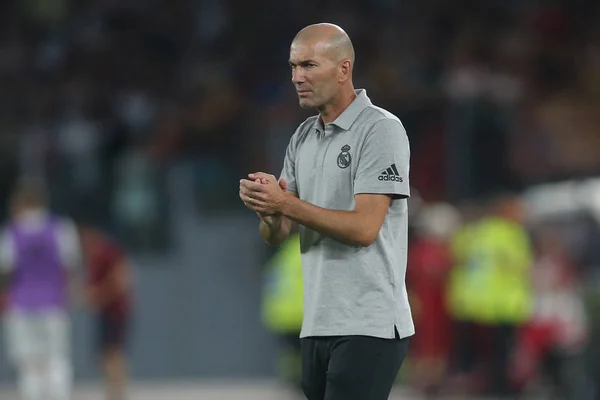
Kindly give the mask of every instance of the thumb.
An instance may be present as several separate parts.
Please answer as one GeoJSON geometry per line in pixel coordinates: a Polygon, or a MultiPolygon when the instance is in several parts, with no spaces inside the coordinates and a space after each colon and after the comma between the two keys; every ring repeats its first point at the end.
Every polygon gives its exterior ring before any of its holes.
{"type": "Polygon", "coordinates": [[[284,178],[280,178],[279,183],[280,188],[285,191],[286,190],[288,189],[288,183],[286,179],[284,178]]]}

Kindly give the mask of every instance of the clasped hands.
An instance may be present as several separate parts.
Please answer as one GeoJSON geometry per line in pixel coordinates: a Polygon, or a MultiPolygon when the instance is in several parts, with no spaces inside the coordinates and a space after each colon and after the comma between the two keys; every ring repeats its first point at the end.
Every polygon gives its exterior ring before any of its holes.
{"type": "Polygon", "coordinates": [[[271,217],[281,215],[287,196],[287,184],[286,180],[282,178],[278,181],[275,176],[265,173],[260,172],[249,174],[247,179],[240,180],[240,187],[239,196],[247,208],[256,212],[266,224],[270,222],[271,217]]]}

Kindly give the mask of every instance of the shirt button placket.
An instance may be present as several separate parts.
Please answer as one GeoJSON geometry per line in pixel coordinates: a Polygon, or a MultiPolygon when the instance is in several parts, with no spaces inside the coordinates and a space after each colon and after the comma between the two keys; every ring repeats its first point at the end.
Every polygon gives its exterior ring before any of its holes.
{"type": "Polygon", "coordinates": [[[328,150],[329,147],[332,139],[333,127],[332,125],[327,125],[324,132],[323,137],[322,143],[320,145],[321,152],[320,155],[321,163],[320,167],[321,171],[324,171],[326,159],[327,158],[328,150]]]}

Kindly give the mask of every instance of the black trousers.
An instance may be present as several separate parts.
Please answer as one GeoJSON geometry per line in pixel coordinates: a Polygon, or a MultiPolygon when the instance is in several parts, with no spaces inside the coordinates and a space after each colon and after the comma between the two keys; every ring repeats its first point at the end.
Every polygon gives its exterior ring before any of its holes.
{"type": "Polygon", "coordinates": [[[100,312],[97,318],[97,348],[99,352],[111,349],[116,349],[123,350],[126,346],[129,331],[130,319],[130,315],[112,315],[106,312],[100,312]]]}
{"type": "Polygon", "coordinates": [[[408,350],[409,338],[384,339],[364,336],[337,336],[333,337],[311,337],[301,339],[302,367],[302,388],[307,400],[387,400],[393,387],[394,383],[408,350]]]}
{"type": "Polygon", "coordinates": [[[487,394],[495,396],[506,396],[514,393],[509,378],[510,357],[517,331],[516,326],[507,324],[499,325],[480,325],[469,322],[458,322],[454,327],[456,341],[455,346],[454,369],[462,373],[472,373],[481,363],[489,372],[489,378],[487,394]]]}

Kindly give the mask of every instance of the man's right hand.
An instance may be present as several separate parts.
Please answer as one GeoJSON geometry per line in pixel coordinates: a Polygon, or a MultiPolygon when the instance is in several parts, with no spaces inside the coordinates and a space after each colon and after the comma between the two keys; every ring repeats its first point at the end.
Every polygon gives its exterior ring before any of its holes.
{"type": "MultiPolygon", "coordinates": [[[[281,223],[281,214],[266,214],[257,212],[257,214],[263,222],[269,227],[277,225],[281,223]]],[[[288,183],[284,178],[280,178],[278,182],[281,189],[286,192],[288,188],[288,183]]],[[[258,178],[254,180],[257,183],[266,184],[267,182],[265,178],[258,178]]]]}
{"type": "MultiPolygon", "coordinates": [[[[247,208],[255,210],[261,221],[259,225],[259,232],[265,242],[270,246],[277,247],[289,237],[291,226],[291,221],[286,218],[277,210],[267,211],[268,210],[257,211],[260,207],[254,208],[251,204],[247,204],[252,200],[246,190],[242,185],[242,181],[240,181],[240,197],[245,204],[247,208]]],[[[285,179],[281,178],[276,182],[276,179],[273,175],[263,173],[259,173],[249,174],[249,180],[252,182],[252,186],[256,187],[256,184],[268,186],[271,191],[277,191],[279,196],[295,195],[288,190],[288,183],[285,179]],[[280,187],[276,188],[275,183],[280,187]]]]}

